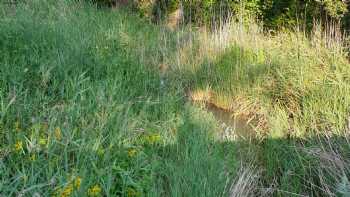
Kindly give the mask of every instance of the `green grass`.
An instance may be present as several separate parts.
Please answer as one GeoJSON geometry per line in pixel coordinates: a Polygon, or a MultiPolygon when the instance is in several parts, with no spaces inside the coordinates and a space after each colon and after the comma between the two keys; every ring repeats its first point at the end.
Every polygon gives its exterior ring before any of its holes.
{"type": "Polygon", "coordinates": [[[198,123],[187,118],[192,112],[186,111],[180,89],[163,90],[160,85],[160,76],[153,65],[148,65],[140,59],[139,48],[142,41],[148,47],[145,56],[153,55],[158,41],[154,38],[160,35],[160,28],[148,24],[136,17],[120,11],[100,10],[84,4],[61,1],[55,2],[33,1],[26,4],[20,4],[13,8],[1,5],[0,40],[1,62],[1,92],[1,138],[0,193],[5,196],[22,195],[31,196],[37,193],[44,196],[57,195],[66,195],[85,196],[95,184],[101,189],[100,195],[116,196],[161,196],[165,194],[179,195],[192,193],[216,195],[225,194],[224,186],[233,176],[223,176],[224,171],[232,172],[237,161],[224,155],[234,152],[234,147],[223,153],[224,145],[217,144],[215,139],[206,134],[210,125],[203,121],[198,123]],[[81,178],[81,184],[79,188],[74,183],[81,178]],[[228,163],[216,162],[220,160],[228,163]]]}
{"type": "Polygon", "coordinates": [[[322,31],[317,30],[308,38],[301,32],[281,32],[274,35],[264,34],[259,26],[253,23],[248,28],[232,22],[216,31],[192,30],[188,27],[173,32],[160,25],[151,24],[133,14],[130,10],[99,8],[87,4],[70,1],[47,1],[38,0],[14,5],[0,4],[0,196],[32,196],[38,194],[42,196],[111,196],[250,196],[254,195],[293,196],[301,195],[318,196],[346,196],[349,192],[349,152],[347,127],[350,105],[350,66],[342,42],[336,37],[323,37],[322,31]],[[211,101],[218,106],[229,109],[252,120],[251,124],[256,129],[256,139],[230,141],[220,138],[222,131],[220,124],[209,111],[188,102],[186,92],[205,89],[215,94],[211,101]],[[164,73],[159,73],[159,64],[165,64],[169,69],[164,73]]]}
{"type": "Polygon", "coordinates": [[[213,32],[198,32],[190,45],[185,46],[179,50],[186,51],[188,47],[192,52],[184,55],[174,54],[182,61],[180,65],[174,64],[175,79],[191,89],[211,92],[210,102],[216,105],[247,117],[256,129],[258,138],[262,141],[256,153],[258,158],[258,166],[262,166],[263,173],[261,180],[265,186],[274,188],[273,194],[277,196],[296,196],[300,195],[321,196],[342,196],[338,190],[349,175],[348,161],[349,155],[348,134],[349,130],[350,82],[350,66],[342,36],[332,28],[321,31],[319,26],[315,26],[314,32],[307,36],[302,32],[281,32],[271,35],[263,31],[260,26],[253,23],[248,27],[236,22],[231,22],[213,32]]]}

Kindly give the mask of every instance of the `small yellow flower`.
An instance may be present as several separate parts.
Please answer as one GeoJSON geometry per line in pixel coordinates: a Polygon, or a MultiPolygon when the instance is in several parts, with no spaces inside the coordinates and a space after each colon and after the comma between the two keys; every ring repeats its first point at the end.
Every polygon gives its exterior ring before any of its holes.
{"type": "Polygon", "coordinates": [[[62,191],[59,191],[60,195],[58,196],[63,197],[68,197],[72,194],[73,190],[74,189],[72,184],[67,185],[64,189],[63,187],[62,191]]]}
{"type": "Polygon", "coordinates": [[[57,126],[54,132],[54,134],[57,140],[61,140],[62,138],[62,133],[60,128],[58,127],[57,126]]]}
{"type": "Polygon", "coordinates": [[[99,185],[95,185],[89,189],[88,190],[88,195],[91,196],[96,196],[100,195],[102,189],[101,188],[99,185]]]}
{"type": "Polygon", "coordinates": [[[82,178],[78,177],[77,176],[74,182],[74,187],[78,189],[80,188],[82,180],[82,178]]]}
{"type": "Polygon", "coordinates": [[[128,155],[129,157],[133,157],[137,154],[137,150],[135,149],[129,149],[128,151],[128,155]]]}
{"type": "Polygon", "coordinates": [[[45,146],[47,143],[47,139],[43,138],[40,138],[39,140],[39,144],[43,146],[45,146]]]}
{"type": "Polygon", "coordinates": [[[23,145],[22,141],[17,141],[14,146],[15,151],[19,152],[20,151],[23,149],[23,145]]]}

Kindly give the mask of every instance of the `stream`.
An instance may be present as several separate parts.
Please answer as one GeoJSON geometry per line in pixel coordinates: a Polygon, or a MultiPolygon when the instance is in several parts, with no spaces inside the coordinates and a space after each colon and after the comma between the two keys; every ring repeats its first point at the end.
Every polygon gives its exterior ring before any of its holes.
{"type": "Polygon", "coordinates": [[[251,139],[255,136],[255,132],[253,127],[248,123],[246,118],[242,116],[234,116],[232,111],[226,110],[218,107],[213,104],[209,103],[207,104],[206,104],[205,108],[207,112],[212,113],[215,118],[219,123],[220,126],[223,130],[221,134],[222,134],[222,138],[227,140],[246,139],[251,139]]]}

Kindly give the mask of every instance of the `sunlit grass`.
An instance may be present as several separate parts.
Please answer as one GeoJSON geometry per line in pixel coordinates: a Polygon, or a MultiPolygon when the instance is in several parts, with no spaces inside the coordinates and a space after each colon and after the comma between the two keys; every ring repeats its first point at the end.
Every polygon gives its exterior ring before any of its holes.
{"type": "Polygon", "coordinates": [[[172,32],[164,26],[151,24],[135,15],[130,10],[99,8],[89,4],[66,1],[45,1],[37,0],[11,6],[0,3],[0,195],[49,196],[235,196],[249,195],[330,195],[347,194],[349,186],[348,154],[350,150],[347,142],[350,100],[350,68],[342,37],[331,29],[324,31],[316,25],[313,33],[307,36],[302,32],[294,31],[271,34],[265,33],[259,24],[253,23],[247,26],[233,20],[212,30],[187,27],[172,32]],[[192,101],[212,105],[235,116],[243,116],[256,133],[253,140],[224,140],[220,137],[223,131],[220,120],[200,105],[192,105],[192,101]]]}

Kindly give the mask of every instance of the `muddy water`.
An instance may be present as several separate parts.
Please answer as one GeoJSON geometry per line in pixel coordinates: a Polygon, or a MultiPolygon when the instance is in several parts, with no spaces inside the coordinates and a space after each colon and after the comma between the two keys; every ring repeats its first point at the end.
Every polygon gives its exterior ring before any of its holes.
{"type": "Polygon", "coordinates": [[[241,116],[238,116],[234,117],[232,112],[229,111],[218,107],[212,104],[207,104],[206,106],[206,110],[211,113],[213,114],[213,115],[219,123],[222,130],[222,136],[220,136],[224,139],[231,140],[242,139],[251,139],[255,136],[255,132],[253,128],[247,121],[248,120],[241,116]]]}

